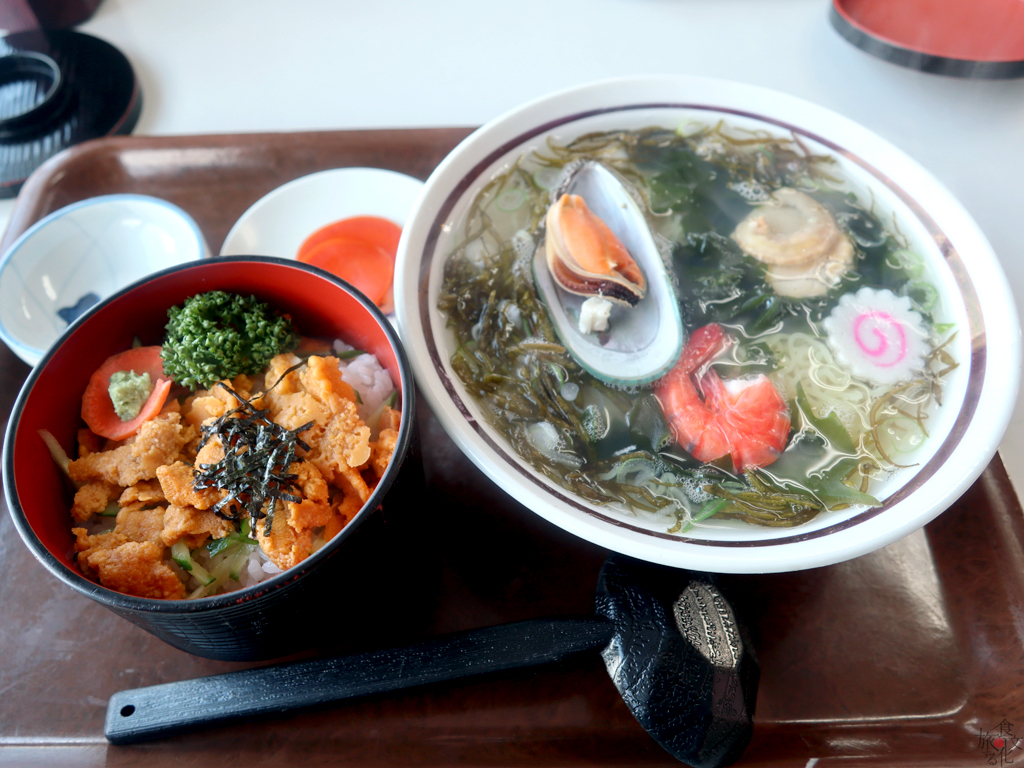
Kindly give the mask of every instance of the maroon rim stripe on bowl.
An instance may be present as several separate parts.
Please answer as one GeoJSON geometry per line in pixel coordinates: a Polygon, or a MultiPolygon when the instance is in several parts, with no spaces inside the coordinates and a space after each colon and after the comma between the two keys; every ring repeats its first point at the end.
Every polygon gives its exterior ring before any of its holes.
{"type": "Polygon", "coordinates": [[[516,469],[524,479],[568,505],[601,521],[655,538],[713,547],[757,547],[796,543],[822,537],[868,521],[899,503],[936,473],[960,443],[977,408],[985,378],[986,366],[985,330],[978,295],[958,253],[940,227],[911,196],[886,175],[858,156],[831,141],[786,122],[738,109],[690,103],[643,103],[617,106],[585,111],[545,123],[508,141],[485,157],[466,174],[440,207],[427,235],[420,267],[418,290],[420,322],[425,331],[430,329],[429,282],[430,268],[442,227],[458,201],[481,174],[496,161],[531,139],[566,124],[608,113],[661,109],[686,109],[736,115],[770,124],[817,142],[859,166],[896,195],[922,223],[939,248],[961,291],[968,319],[972,351],[969,375],[963,403],[949,434],[932,458],[903,486],[880,505],[824,528],[763,541],[722,541],[699,539],[649,530],[606,515],[544,483],[509,454],[504,446],[495,442],[473,416],[446,372],[432,332],[424,334],[430,359],[441,382],[459,411],[477,434],[506,464],[516,469]]]}

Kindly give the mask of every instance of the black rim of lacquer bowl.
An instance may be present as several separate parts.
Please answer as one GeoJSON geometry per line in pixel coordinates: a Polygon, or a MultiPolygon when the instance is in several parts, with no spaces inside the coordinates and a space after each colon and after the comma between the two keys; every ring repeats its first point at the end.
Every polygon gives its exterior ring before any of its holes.
{"type": "Polygon", "coordinates": [[[20,51],[0,57],[0,89],[7,91],[8,98],[0,102],[0,140],[18,139],[32,134],[38,125],[43,125],[66,106],[69,90],[59,67],[53,59],[45,54],[28,51],[20,51]]]}

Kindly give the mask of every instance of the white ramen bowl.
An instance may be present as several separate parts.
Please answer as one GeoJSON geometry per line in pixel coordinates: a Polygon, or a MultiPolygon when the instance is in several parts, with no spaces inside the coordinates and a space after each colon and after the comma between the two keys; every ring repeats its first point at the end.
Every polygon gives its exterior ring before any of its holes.
{"type": "Polygon", "coordinates": [[[209,249],[197,224],[183,209],[159,198],[134,194],[115,194],[85,199],[51,213],[26,230],[0,259],[0,338],[27,363],[34,366],[46,351],[78,317],[95,304],[125,286],[159,270],[209,256],[209,249]]]}
{"type": "Polygon", "coordinates": [[[524,505],[556,525],[602,547],[661,564],[722,573],[758,573],[788,571],[827,565],[862,555],[893,542],[923,526],[954,502],[978,477],[994,455],[1014,406],[1020,366],[1020,328],[1011,293],[998,261],[977,225],[944,187],[914,161],[866,129],[834,113],[791,96],[753,86],[709,79],[665,76],[611,80],[575,88],[534,101],[487,124],[461,143],[432,174],[403,234],[399,250],[396,291],[398,318],[419,384],[437,418],[462,450],[493,480],[524,505]],[[563,142],[593,131],[661,126],[672,129],[692,121],[712,125],[723,119],[735,127],[765,130],[776,136],[794,136],[813,153],[832,155],[849,184],[874,212],[896,224],[925,264],[943,299],[937,321],[955,323],[959,330],[949,348],[960,366],[945,378],[941,405],[928,418],[929,439],[912,455],[917,467],[899,471],[870,487],[882,505],[824,512],[794,528],[767,528],[729,520],[676,534],[627,510],[588,503],[534,471],[487,420],[451,368],[452,336],[437,305],[446,257],[457,247],[462,216],[480,189],[529,148],[542,148],[548,139],[563,142]]]}

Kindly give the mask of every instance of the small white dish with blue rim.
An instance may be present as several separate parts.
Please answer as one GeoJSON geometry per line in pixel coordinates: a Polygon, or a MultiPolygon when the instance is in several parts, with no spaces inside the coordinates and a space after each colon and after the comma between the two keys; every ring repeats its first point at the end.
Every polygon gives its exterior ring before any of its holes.
{"type": "Polygon", "coordinates": [[[209,249],[196,222],[182,209],[159,198],[134,194],[114,194],[86,199],[61,208],[38,221],[18,238],[0,260],[0,337],[26,364],[35,365],[45,352],[81,314],[94,304],[123,287],[155,271],[209,256],[209,249]]]}

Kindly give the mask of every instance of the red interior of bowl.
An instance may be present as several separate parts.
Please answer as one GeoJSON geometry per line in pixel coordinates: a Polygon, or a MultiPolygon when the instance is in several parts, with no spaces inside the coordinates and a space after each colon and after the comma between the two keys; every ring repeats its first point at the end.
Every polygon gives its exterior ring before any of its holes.
{"type": "Polygon", "coordinates": [[[1019,0],[884,0],[835,0],[834,6],[847,21],[863,31],[899,47],[931,55],[981,62],[1024,61],[1024,4],[1019,0]]]}
{"type": "Polygon", "coordinates": [[[13,445],[13,475],[19,503],[29,524],[47,550],[67,567],[73,567],[69,492],[37,431],[49,430],[73,459],[78,428],[82,426],[80,399],[92,372],[109,356],[129,348],[136,335],[145,345],[162,343],[167,309],[200,292],[219,290],[254,296],[291,315],[296,326],[305,335],[331,339],[339,338],[357,348],[372,352],[387,370],[400,393],[403,386],[395,350],[377,318],[362,302],[334,281],[293,262],[289,263],[212,260],[194,264],[154,279],[118,297],[85,319],[62,343],[42,369],[22,409],[13,445]]]}

